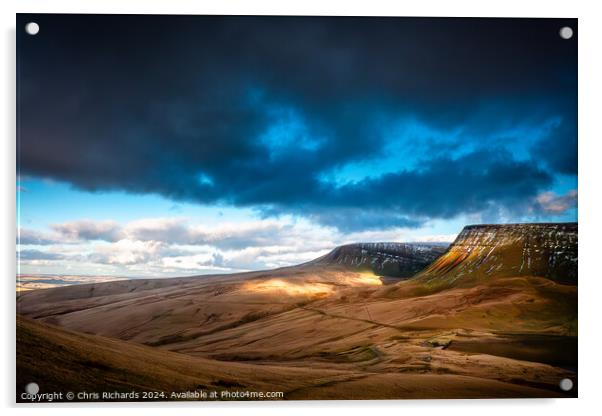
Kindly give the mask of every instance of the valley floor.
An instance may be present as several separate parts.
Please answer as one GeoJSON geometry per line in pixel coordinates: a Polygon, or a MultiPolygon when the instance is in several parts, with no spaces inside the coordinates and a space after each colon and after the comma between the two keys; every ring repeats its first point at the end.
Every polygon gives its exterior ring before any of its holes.
{"type": "MultiPolygon", "coordinates": [[[[198,390],[217,391],[220,398],[223,390],[245,392],[282,392],[285,400],[354,399],[486,398],[519,397],[563,397],[559,393],[544,389],[475,377],[451,374],[407,373],[367,370],[336,370],[314,366],[303,368],[293,366],[237,363],[209,360],[127,342],[73,332],[20,317],[17,323],[18,346],[17,351],[17,385],[21,388],[33,380],[42,387],[40,393],[57,392],[143,392],[160,391],[165,393],[164,400],[170,400],[172,394],[198,390]]],[[[19,392],[16,401],[28,402],[19,392]]]]}
{"type": "Polygon", "coordinates": [[[301,267],[236,275],[194,278],[124,281],[33,291],[18,296],[17,356],[18,392],[33,380],[45,391],[163,391],[169,401],[171,392],[216,391],[282,392],[284,400],[548,397],[575,397],[577,388],[566,394],[557,387],[563,378],[576,379],[576,287],[537,277],[494,278],[475,284],[442,289],[429,287],[412,279],[385,286],[377,276],[338,270],[301,267]]]}

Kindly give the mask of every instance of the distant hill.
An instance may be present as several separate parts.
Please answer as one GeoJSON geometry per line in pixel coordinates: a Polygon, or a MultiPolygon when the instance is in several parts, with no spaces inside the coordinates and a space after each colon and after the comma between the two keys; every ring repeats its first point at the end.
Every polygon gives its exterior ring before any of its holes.
{"type": "Polygon", "coordinates": [[[440,281],[453,282],[459,280],[472,280],[490,276],[503,277],[535,276],[548,278],[566,284],[577,284],[577,250],[578,236],[577,223],[535,223],[529,224],[479,225],[466,226],[444,255],[417,276],[418,278],[430,281],[440,281]]]}
{"type": "Polygon", "coordinates": [[[337,265],[356,270],[365,271],[370,271],[380,276],[407,278],[411,277],[426,267],[438,258],[445,252],[447,247],[447,243],[406,243],[384,242],[382,243],[358,243],[339,246],[324,256],[308,263],[314,265],[337,265]]]}

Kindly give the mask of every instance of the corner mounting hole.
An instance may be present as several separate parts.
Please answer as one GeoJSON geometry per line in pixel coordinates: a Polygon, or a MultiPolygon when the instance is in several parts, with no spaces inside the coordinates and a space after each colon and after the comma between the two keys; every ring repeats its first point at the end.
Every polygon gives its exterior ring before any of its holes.
{"type": "Polygon", "coordinates": [[[34,382],[31,382],[27,384],[25,388],[26,393],[31,394],[29,395],[34,395],[38,394],[39,390],[39,386],[38,384],[34,382]]]}
{"type": "Polygon", "coordinates": [[[566,27],[562,27],[559,31],[559,34],[561,38],[567,40],[572,38],[573,36],[573,30],[571,27],[567,26],[564,26],[566,27]]]}
{"type": "Polygon", "coordinates": [[[25,25],[25,30],[27,34],[31,35],[35,35],[39,33],[40,28],[38,24],[34,22],[30,22],[25,25]]]}
{"type": "Polygon", "coordinates": [[[559,384],[560,388],[564,391],[568,391],[572,390],[573,386],[573,384],[572,380],[568,378],[565,378],[561,380],[559,384]]]}

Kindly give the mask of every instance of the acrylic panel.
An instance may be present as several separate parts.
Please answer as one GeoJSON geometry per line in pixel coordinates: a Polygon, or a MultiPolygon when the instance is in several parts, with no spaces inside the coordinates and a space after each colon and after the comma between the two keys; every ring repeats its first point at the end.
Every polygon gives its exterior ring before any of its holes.
{"type": "Polygon", "coordinates": [[[17,290],[16,401],[21,402],[102,401],[322,400],[577,397],[577,19],[369,17],[99,15],[19,14],[17,18],[17,290]]]}

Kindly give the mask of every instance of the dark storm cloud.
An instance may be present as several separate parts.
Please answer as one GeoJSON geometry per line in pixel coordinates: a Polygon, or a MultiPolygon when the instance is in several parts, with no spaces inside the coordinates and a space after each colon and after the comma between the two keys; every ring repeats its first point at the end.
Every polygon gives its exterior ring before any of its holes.
{"type": "MultiPolygon", "coordinates": [[[[313,202],[298,202],[298,213],[307,215],[326,225],[332,225],[344,231],[385,228],[385,226],[418,227],[428,218],[451,218],[460,213],[468,214],[489,211],[499,206],[515,212],[528,209],[533,196],[553,183],[552,175],[530,162],[512,160],[511,154],[503,149],[490,150],[479,151],[454,159],[447,158],[433,159],[424,163],[421,171],[404,171],[393,173],[332,189],[324,186],[318,187],[313,202]]],[[[266,214],[285,213],[292,209],[287,204],[277,208],[271,207],[266,214]]]]}
{"type": "Polygon", "coordinates": [[[449,218],[457,214],[458,210],[469,213],[479,212],[485,209],[492,203],[499,203],[510,206],[534,194],[540,189],[551,184],[552,176],[528,162],[513,161],[511,154],[500,149],[491,151],[480,151],[454,159],[437,159],[429,161],[425,169],[417,172],[411,171],[387,174],[380,177],[340,188],[333,195],[332,200],[334,204],[344,206],[348,204],[348,199],[368,207],[373,205],[377,201],[383,205],[393,207],[413,215],[449,218]]]}
{"type": "Polygon", "coordinates": [[[19,15],[19,28],[32,19],[41,25],[40,35],[29,36],[18,30],[19,118],[19,165],[22,173],[66,181],[84,190],[124,190],[135,194],[156,193],[175,200],[257,207],[264,212],[292,212],[311,217],[323,223],[349,229],[374,228],[387,225],[419,225],[425,217],[446,218],[496,205],[511,206],[534,197],[553,182],[555,173],[576,174],[576,161],[572,156],[576,135],[576,39],[567,42],[558,36],[559,26],[576,26],[576,20],[544,19],[451,19],[203,17],[19,15]],[[388,139],[381,127],[401,116],[412,116],[440,129],[462,128],[476,142],[498,130],[522,124],[537,126],[553,118],[563,119],[560,127],[530,147],[529,162],[518,161],[512,153],[477,150],[460,158],[420,155],[421,167],[341,186],[320,180],[324,173],[352,162],[381,157],[388,139]]]}
{"type": "Polygon", "coordinates": [[[424,221],[408,218],[407,216],[399,214],[395,209],[375,209],[368,207],[364,209],[352,208],[330,209],[324,209],[324,207],[314,207],[314,209],[306,209],[301,211],[311,219],[326,226],[333,226],[344,232],[348,232],[384,229],[390,227],[409,227],[413,228],[421,225],[424,221]]]}
{"type": "Polygon", "coordinates": [[[548,136],[537,142],[533,151],[535,155],[541,155],[542,160],[546,162],[551,169],[556,172],[568,175],[575,175],[577,172],[577,157],[578,153],[577,148],[576,116],[570,117],[559,122],[552,130],[548,136]]]}

